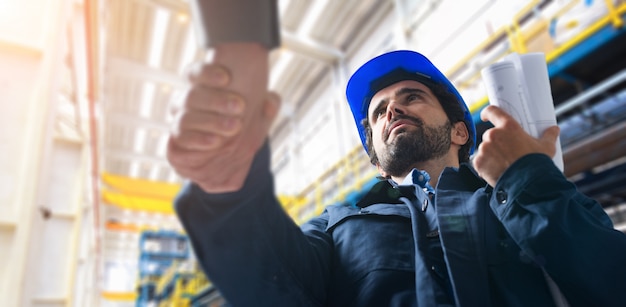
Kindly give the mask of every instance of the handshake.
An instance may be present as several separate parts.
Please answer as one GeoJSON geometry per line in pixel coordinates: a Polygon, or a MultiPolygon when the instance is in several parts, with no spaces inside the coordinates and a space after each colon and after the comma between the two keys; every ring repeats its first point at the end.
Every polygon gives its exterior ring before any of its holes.
{"type": "Polygon", "coordinates": [[[271,124],[279,110],[279,96],[267,91],[268,75],[268,49],[256,43],[225,43],[216,47],[213,64],[201,64],[191,69],[189,74],[190,88],[184,98],[184,103],[176,112],[167,150],[167,157],[170,163],[181,176],[191,180],[208,193],[221,193],[239,190],[243,185],[255,155],[266,139],[271,124]]]}

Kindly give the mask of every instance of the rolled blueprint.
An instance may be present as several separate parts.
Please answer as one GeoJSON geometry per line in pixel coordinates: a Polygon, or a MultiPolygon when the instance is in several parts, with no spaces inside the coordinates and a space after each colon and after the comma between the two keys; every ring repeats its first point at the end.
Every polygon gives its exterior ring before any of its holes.
{"type": "MultiPolygon", "coordinates": [[[[484,68],[481,72],[487,91],[490,104],[499,106],[517,120],[527,133],[536,138],[540,137],[547,128],[557,124],[545,57],[543,53],[532,53],[521,55],[514,53],[507,56],[501,61],[484,68]]],[[[556,141],[556,153],[553,159],[556,166],[563,172],[563,160],[560,139],[556,141]]]]}

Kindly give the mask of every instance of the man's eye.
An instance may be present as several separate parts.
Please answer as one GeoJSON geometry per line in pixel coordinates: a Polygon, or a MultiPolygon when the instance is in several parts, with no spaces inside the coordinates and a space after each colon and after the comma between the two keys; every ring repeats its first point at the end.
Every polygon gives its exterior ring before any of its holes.
{"type": "Polygon", "coordinates": [[[410,94],[407,96],[407,100],[410,101],[412,101],[420,98],[420,95],[416,94],[410,94]]]}

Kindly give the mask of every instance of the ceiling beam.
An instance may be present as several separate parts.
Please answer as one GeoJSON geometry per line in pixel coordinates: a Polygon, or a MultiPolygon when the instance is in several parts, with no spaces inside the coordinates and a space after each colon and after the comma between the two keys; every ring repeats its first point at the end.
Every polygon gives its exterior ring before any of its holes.
{"type": "Polygon", "coordinates": [[[144,4],[153,6],[160,7],[173,11],[181,13],[189,13],[189,6],[186,1],[174,0],[133,0],[136,2],[144,4]]]}
{"type": "Polygon", "coordinates": [[[104,153],[104,157],[109,158],[113,158],[128,161],[137,161],[146,162],[168,168],[172,168],[168,162],[165,157],[161,158],[155,156],[151,154],[150,155],[146,154],[142,154],[129,151],[117,150],[106,149],[104,153]]]}
{"type": "Polygon", "coordinates": [[[170,129],[170,124],[160,120],[151,119],[143,117],[140,117],[126,113],[121,113],[107,113],[106,119],[106,123],[110,124],[114,124],[122,126],[127,126],[132,125],[143,128],[149,130],[155,130],[159,131],[163,133],[169,133],[170,129]]]}
{"type": "Polygon", "coordinates": [[[115,76],[122,76],[126,77],[128,76],[142,80],[149,80],[158,83],[168,84],[174,87],[181,88],[185,88],[187,85],[185,78],[177,73],[151,67],[144,63],[116,56],[108,56],[106,63],[106,68],[109,74],[109,78],[115,76]]]}
{"type": "MultiPolygon", "coordinates": [[[[327,62],[331,62],[344,57],[345,53],[338,49],[331,46],[325,45],[309,37],[294,34],[294,33],[283,30],[281,32],[281,36],[283,47],[310,57],[327,62]]],[[[190,12],[188,3],[177,0],[135,0],[135,1],[164,8],[175,12],[189,14],[190,12]]]]}
{"type": "Polygon", "coordinates": [[[283,30],[281,31],[282,47],[290,50],[294,52],[314,59],[323,61],[328,63],[332,63],[345,57],[345,53],[339,49],[324,44],[309,37],[297,37],[294,33],[283,30]]]}

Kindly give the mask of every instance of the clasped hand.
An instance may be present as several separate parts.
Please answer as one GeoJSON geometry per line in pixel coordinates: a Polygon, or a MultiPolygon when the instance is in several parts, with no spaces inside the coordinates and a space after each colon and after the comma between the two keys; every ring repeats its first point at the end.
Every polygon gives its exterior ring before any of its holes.
{"type": "Polygon", "coordinates": [[[194,182],[207,192],[212,193],[232,192],[241,189],[248,174],[254,156],[266,140],[271,123],[276,116],[279,106],[279,97],[267,91],[268,71],[266,53],[259,49],[259,60],[250,59],[253,49],[247,48],[234,48],[235,51],[244,50],[244,54],[238,55],[232,52],[216,51],[221,57],[214,62],[221,64],[200,64],[189,72],[190,87],[185,96],[182,106],[175,111],[175,117],[168,144],[167,157],[170,163],[179,175],[194,182]]]}

